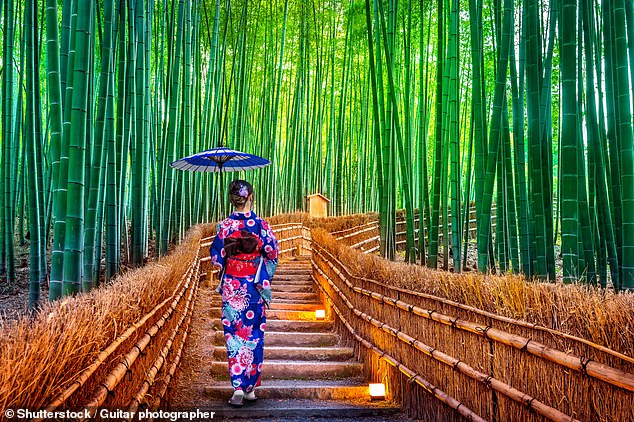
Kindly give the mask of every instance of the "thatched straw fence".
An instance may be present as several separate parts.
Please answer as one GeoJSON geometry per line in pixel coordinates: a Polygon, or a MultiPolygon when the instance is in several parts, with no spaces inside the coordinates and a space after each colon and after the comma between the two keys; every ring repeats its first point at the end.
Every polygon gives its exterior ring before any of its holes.
{"type": "MultiPolygon", "coordinates": [[[[0,321],[0,409],[20,409],[58,411],[88,409],[92,416],[99,408],[117,409],[130,412],[146,409],[155,410],[163,408],[167,390],[180,362],[187,337],[200,280],[210,270],[208,250],[216,224],[194,226],[170,255],[120,277],[113,283],[86,294],[43,305],[41,312],[33,318],[25,317],[16,321],[0,321]]],[[[272,227],[280,242],[281,258],[285,259],[310,250],[310,230],[303,224],[307,219],[304,213],[271,217],[272,227]]]]}
{"type": "Polygon", "coordinates": [[[610,293],[581,286],[566,286],[527,282],[517,277],[496,277],[473,274],[452,274],[429,270],[416,266],[392,263],[347,247],[323,230],[316,229],[312,231],[314,276],[323,297],[339,317],[337,329],[354,347],[372,381],[386,381],[391,396],[407,410],[409,416],[426,420],[558,420],[634,420],[634,359],[630,356],[634,346],[634,295],[610,293]]]}
{"type": "Polygon", "coordinates": [[[125,409],[136,406],[142,401],[149,407],[158,407],[180,358],[190,320],[198,284],[199,260],[199,240],[210,233],[211,227],[195,226],[169,256],[120,276],[115,282],[85,294],[44,305],[40,313],[34,317],[2,322],[0,344],[0,409],[58,410],[106,407],[125,409]]]}

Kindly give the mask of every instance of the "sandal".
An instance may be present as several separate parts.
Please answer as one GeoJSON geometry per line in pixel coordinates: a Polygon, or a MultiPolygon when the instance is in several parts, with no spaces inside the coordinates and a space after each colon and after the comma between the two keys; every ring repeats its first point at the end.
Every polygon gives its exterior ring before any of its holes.
{"type": "Polygon", "coordinates": [[[247,402],[254,402],[258,400],[258,399],[253,391],[251,391],[244,396],[244,400],[247,402]]]}
{"type": "Polygon", "coordinates": [[[228,402],[231,406],[236,407],[242,407],[244,403],[244,395],[242,394],[235,394],[234,392],[234,394],[228,402]]]}

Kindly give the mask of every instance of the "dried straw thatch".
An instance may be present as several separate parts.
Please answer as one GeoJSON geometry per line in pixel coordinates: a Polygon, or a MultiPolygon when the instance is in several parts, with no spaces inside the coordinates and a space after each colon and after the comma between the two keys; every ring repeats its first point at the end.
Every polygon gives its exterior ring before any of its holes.
{"type": "Polygon", "coordinates": [[[631,354],[634,349],[634,293],[618,293],[585,285],[568,285],[527,281],[524,277],[517,275],[496,276],[477,273],[456,274],[430,269],[425,267],[387,261],[375,255],[364,255],[343,246],[322,230],[312,230],[313,240],[323,245],[346,265],[354,275],[384,282],[392,286],[441,297],[503,316],[522,320],[577,336],[626,354],[631,354]]]}

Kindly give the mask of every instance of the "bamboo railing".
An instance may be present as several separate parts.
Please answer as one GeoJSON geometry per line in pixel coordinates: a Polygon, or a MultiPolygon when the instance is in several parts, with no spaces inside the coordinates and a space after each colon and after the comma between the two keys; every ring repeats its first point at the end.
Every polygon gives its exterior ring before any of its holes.
{"type": "MultiPolygon", "coordinates": [[[[379,250],[380,246],[379,221],[372,221],[372,222],[343,230],[330,233],[343,244],[364,253],[371,253],[379,250]]],[[[406,230],[405,232],[406,221],[405,212],[401,209],[396,218],[396,244],[397,250],[403,250],[406,243],[406,230]]],[[[469,220],[470,225],[469,229],[470,239],[475,239],[476,231],[476,226],[475,207],[470,207],[469,220]]],[[[414,221],[415,245],[418,245],[418,235],[420,227],[419,213],[415,211],[414,221]]],[[[496,209],[493,205],[492,224],[492,229],[496,228],[496,209]]],[[[442,239],[442,232],[439,232],[439,239],[442,239]]],[[[442,231],[442,224],[439,224],[439,230],[442,231]]],[[[451,230],[451,221],[448,228],[451,230]]]]}
{"type": "Polygon", "coordinates": [[[97,356],[89,366],[72,378],[68,386],[45,406],[46,411],[51,412],[61,408],[74,409],[88,409],[91,418],[101,419],[97,411],[100,407],[137,409],[148,394],[154,399],[161,399],[165,396],[154,390],[155,381],[165,367],[166,362],[174,361],[173,345],[182,349],[189,327],[198,285],[200,261],[198,248],[193,260],[181,277],[171,295],[161,302],[122,333],[103,350],[97,356]],[[117,354],[121,357],[113,359],[117,354]]]}
{"type": "MultiPolygon", "coordinates": [[[[412,417],[428,420],[454,420],[459,418],[493,420],[634,420],[634,412],[631,403],[634,398],[634,360],[630,357],[580,338],[548,328],[498,315],[442,298],[390,286],[384,282],[356,277],[329,250],[329,246],[313,242],[313,277],[322,295],[340,320],[336,329],[352,344],[371,378],[376,381],[387,380],[393,397],[402,403],[412,417]],[[435,397],[436,401],[427,400],[411,387],[415,384],[435,397]],[[447,406],[459,411],[448,414],[441,406],[447,406]]],[[[355,238],[355,230],[349,229],[337,237],[347,236],[339,243],[350,244],[345,240],[355,238]]],[[[367,227],[358,227],[359,236],[367,227]]]]}

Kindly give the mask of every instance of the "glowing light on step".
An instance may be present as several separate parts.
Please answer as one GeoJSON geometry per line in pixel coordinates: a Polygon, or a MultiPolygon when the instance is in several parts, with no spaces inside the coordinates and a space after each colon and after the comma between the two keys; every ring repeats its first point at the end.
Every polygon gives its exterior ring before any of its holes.
{"type": "Polygon", "coordinates": [[[317,320],[321,320],[325,319],[325,310],[321,309],[319,309],[315,311],[315,316],[317,320]]]}
{"type": "Polygon", "coordinates": [[[385,398],[385,384],[381,383],[370,383],[369,386],[369,392],[371,400],[384,400],[385,398]]]}

